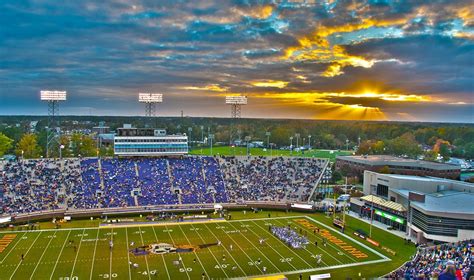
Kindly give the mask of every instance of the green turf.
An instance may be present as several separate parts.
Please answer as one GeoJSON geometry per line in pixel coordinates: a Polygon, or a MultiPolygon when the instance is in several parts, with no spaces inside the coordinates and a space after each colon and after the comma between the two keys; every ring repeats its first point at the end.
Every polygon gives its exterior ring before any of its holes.
{"type": "MultiPolygon", "coordinates": [[[[281,273],[292,279],[297,279],[300,272],[305,276],[318,273],[331,272],[336,279],[342,279],[348,276],[355,277],[360,272],[366,277],[383,275],[400,265],[414,252],[414,247],[403,244],[403,239],[374,228],[373,238],[398,252],[397,256],[392,256],[383,251],[377,250],[393,261],[362,265],[358,263],[383,259],[380,256],[335,231],[329,231],[335,236],[368,255],[365,259],[356,259],[330,242],[327,247],[321,246],[321,236],[308,232],[311,243],[306,249],[291,249],[269,233],[268,228],[269,223],[280,226],[290,224],[298,229],[303,227],[295,222],[297,216],[305,215],[308,221],[322,228],[316,221],[332,228],[330,219],[322,214],[311,214],[274,212],[247,213],[240,212],[232,212],[233,220],[216,223],[200,223],[149,227],[151,226],[122,228],[79,228],[69,229],[63,226],[60,230],[51,229],[31,232],[17,232],[17,237],[0,256],[0,279],[185,279],[201,279],[202,273],[214,279],[218,279],[277,273],[281,273]],[[180,257],[176,254],[139,256],[128,253],[131,241],[135,242],[135,246],[160,242],[178,245],[196,245],[214,243],[218,240],[222,241],[222,246],[214,246],[191,253],[182,253],[183,265],[177,267],[171,263],[180,257]],[[317,253],[322,255],[322,263],[318,266],[314,257],[317,253]],[[110,237],[115,241],[113,250],[108,249],[110,237]],[[139,264],[137,269],[128,265],[129,261],[139,264]],[[259,243],[260,238],[267,239],[262,247],[259,243]],[[25,255],[24,261],[20,261],[21,254],[25,255]],[[318,240],[318,248],[312,243],[318,240]],[[343,266],[337,269],[330,269],[334,266],[343,266]],[[256,263],[260,257],[261,265],[256,263]],[[273,219],[267,219],[269,213],[273,219]],[[69,244],[69,240],[74,240],[73,244],[69,244]],[[263,272],[264,265],[268,270],[263,272]],[[232,252],[229,244],[233,245],[232,252]],[[302,272],[308,269],[312,271],[302,272]]],[[[371,248],[374,246],[359,239],[352,234],[353,230],[361,228],[367,231],[366,224],[356,219],[348,218],[348,236],[371,248]]],[[[69,226],[97,225],[97,221],[83,221],[70,222],[69,226]]],[[[0,237],[11,232],[2,231],[0,237]]],[[[42,223],[41,229],[45,229],[47,223],[42,223]]]]}
{"type": "MultiPolygon", "coordinates": [[[[353,151],[340,151],[336,150],[332,151],[328,150],[320,150],[314,149],[310,151],[299,152],[286,150],[274,150],[267,149],[267,150],[260,148],[249,148],[249,153],[254,156],[290,156],[307,157],[328,158],[333,161],[337,155],[351,155],[353,151]]],[[[233,155],[238,156],[243,156],[247,155],[247,149],[244,147],[217,146],[212,148],[212,154],[217,155],[225,155],[229,156],[233,155]]],[[[211,155],[210,148],[193,148],[190,152],[191,154],[200,155],[211,155]]]]}

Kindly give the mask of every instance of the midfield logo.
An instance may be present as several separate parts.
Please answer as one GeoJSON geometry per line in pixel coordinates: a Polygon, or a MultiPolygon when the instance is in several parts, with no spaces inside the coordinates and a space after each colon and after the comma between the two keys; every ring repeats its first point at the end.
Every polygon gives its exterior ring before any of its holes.
{"type": "Polygon", "coordinates": [[[154,254],[159,254],[180,253],[193,252],[197,250],[214,246],[218,245],[218,243],[214,243],[197,245],[174,245],[167,243],[156,243],[147,245],[143,246],[140,246],[128,251],[136,256],[154,254]]]}

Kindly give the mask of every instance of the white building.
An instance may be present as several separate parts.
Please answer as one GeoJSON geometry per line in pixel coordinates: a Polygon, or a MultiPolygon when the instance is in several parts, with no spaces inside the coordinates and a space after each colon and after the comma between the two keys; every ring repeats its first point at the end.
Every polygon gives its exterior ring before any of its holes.
{"type": "Polygon", "coordinates": [[[137,128],[126,127],[117,129],[117,134],[114,138],[114,154],[117,156],[128,156],[126,157],[135,156],[175,156],[188,154],[188,137],[185,135],[167,135],[165,130],[144,128],[137,128]]]}
{"type": "Polygon", "coordinates": [[[374,218],[384,223],[392,225],[396,221],[404,226],[399,228],[404,230],[411,236],[415,236],[419,243],[431,241],[454,242],[474,238],[474,184],[460,181],[431,177],[425,177],[406,175],[382,174],[369,171],[364,171],[364,192],[369,198],[363,199],[366,208],[374,208],[374,218]],[[381,200],[374,203],[373,197],[381,200]]]}

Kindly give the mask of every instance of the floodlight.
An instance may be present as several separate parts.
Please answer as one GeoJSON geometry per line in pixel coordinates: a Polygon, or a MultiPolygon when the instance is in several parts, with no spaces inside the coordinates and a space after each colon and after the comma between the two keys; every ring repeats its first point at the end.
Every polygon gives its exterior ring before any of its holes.
{"type": "Polygon", "coordinates": [[[162,103],[163,101],[163,94],[159,93],[139,93],[139,102],[146,103],[162,103]]]}
{"type": "Polygon", "coordinates": [[[66,101],[66,97],[67,93],[66,91],[57,91],[43,90],[41,91],[40,92],[40,99],[43,101],[66,101]]]}
{"type": "Polygon", "coordinates": [[[247,97],[245,96],[226,96],[226,104],[233,105],[246,105],[247,103],[247,97]]]}

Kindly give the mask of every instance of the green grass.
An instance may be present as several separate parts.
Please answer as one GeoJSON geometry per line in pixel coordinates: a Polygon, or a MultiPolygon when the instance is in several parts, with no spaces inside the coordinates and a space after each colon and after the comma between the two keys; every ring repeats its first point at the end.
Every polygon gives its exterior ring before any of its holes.
{"type": "MultiPolygon", "coordinates": [[[[307,157],[328,158],[332,161],[334,161],[337,155],[351,155],[353,151],[340,151],[336,150],[332,151],[328,150],[320,150],[314,149],[310,151],[298,152],[292,152],[288,150],[269,150],[271,149],[266,150],[261,148],[249,148],[249,153],[254,156],[290,156],[307,157]]],[[[247,155],[247,151],[246,147],[238,147],[220,146],[216,146],[218,147],[213,147],[212,152],[213,155],[239,156],[243,156],[247,155]]],[[[211,155],[210,148],[201,148],[196,147],[191,149],[190,153],[196,155],[211,155]]]]}
{"type": "MultiPolygon", "coordinates": [[[[392,256],[355,237],[352,233],[355,229],[360,228],[368,232],[368,227],[365,223],[349,217],[346,236],[334,231],[329,231],[335,236],[368,255],[365,259],[357,259],[330,243],[325,247],[321,245],[321,237],[308,230],[308,234],[311,244],[305,249],[291,249],[268,232],[268,224],[284,226],[289,223],[294,227],[305,229],[295,222],[296,218],[291,216],[306,216],[307,221],[324,229],[323,223],[332,229],[331,219],[322,214],[271,212],[245,213],[241,212],[232,212],[233,220],[213,223],[200,223],[160,226],[149,226],[121,228],[97,228],[98,221],[83,220],[70,222],[59,230],[47,229],[52,223],[41,222],[41,231],[16,232],[17,237],[0,255],[0,279],[186,279],[201,279],[201,274],[205,273],[209,278],[218,279],[256,275],[280,273],[297,280],[300,270],[310,270],[302,274],[306,277],[312,274],[330,272],[336,280],[348,277],[355,277],[360,273],[365,277],[374,277],[382,275],[401,265],[415,250],[413,246],[404,245],[402,239],[375,228],[372,233],[374,239],[397,251],[397,256],[392,256]],[[194,245],[214,243],[219,239],[223,246],[214,246],[189,253],[181,253],[184,266],[176,266],[171,263],[180,257],[176,254],[139,256],[128,253],[132,240],[136,245],[164,242],[177,245],[194,245]],[[393,260],[378,263],[359,265],[364,262],[382,260],[382,256],[351,240],[347,236],[363,244],[380,252],[393,260]],[[323,263],[319,267],[312,255],[321,254],[323,263]],[[108,249],[110,237],[115,241],[113,250],[108,249]],[[139,264],[138,269],[128,266],[129,261],[139,264]],[[267,239],[263,246],[258,243],[260,238],[267,239]],[[260,258],[262,262],[259,266],[255,262],[260,258]],[[344,266],[337,269],[331,269],[332,266],[344,266]],[[21,254],[25,254],[25,259],[20,261],[21,254]],[[263,274],[263,266],[267,266],[267,271],[263,274]],[[73,246],[69,244],[69,240],[74,240],[73,246]],[[318,247],[314,246],[314,241],[318,241],[318,247]],[[267,219],[269,213],[272,219],[267,219]],[[232,243],[233,250],[229,251],[232,243]]],[[[0,237],[13,232],[6,230],[0,232],[0,237]]],[[[144,220],[137,216],[136,221],[144,220]]]]}

